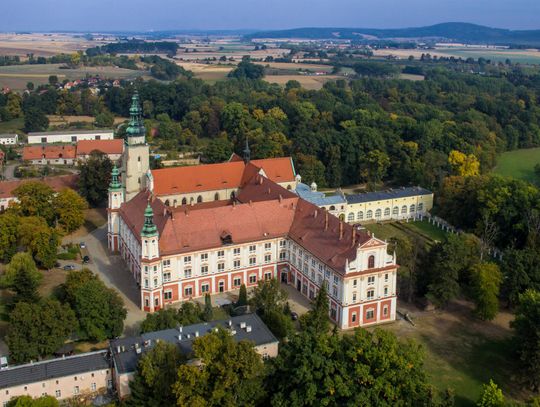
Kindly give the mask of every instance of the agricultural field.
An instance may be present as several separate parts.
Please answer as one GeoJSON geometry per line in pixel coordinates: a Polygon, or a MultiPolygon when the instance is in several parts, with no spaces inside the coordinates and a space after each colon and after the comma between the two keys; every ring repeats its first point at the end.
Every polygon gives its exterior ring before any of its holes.
{"type": "Polygon", "coordinates": [[[535,183],[540,184],[540,180],[535,175],[534,170],[534,166],[540,163],[540,148],[533,148],[531,149],[523,149],[506,152],[501,155],[498,159],[498,164],[495,168],[494,173],[499,175],[511,177],[524,180],[535,183]]]}
{"type": "Polygon", "coordinates": [[[266,67],[277,69],[291,71],[300,71],[317,72],[321,72],[328,73],[332,71],[333,67],[330,65],[317,64],[284,62],[256,62],[254,63],[266,67]]]}
{"type": "Polygon", "coordinates": [[[311,75],[267,75],[263,79],[271,83],[275,83],[280,85],[284,85],[290,80],[295,80],[299,82],[305,88],[311,90],[316,90],[321,89],[326,82],[334,80],[343,79],[343,77],[335,75],[323,75],[319,76],[311,75]]]}
{"type": "Polygon", "coordinates": [[[36,85],[47,83],[49,75],[56,75],[60,81],[67,79],[71,80],[84,78],[88,75],[95,76],[99,75],[101,78],[122,79],[127,79],[140,77],[146,75],[146,71],[138,71],[110,66],[102,67],[81,67],[74,69],[61,69],[62,64],[48,64],[44,65],[22,65],[4,66],[0,67],[0,88],[4,87],[8,87],[14,90],[25,90],[27,82],[32,82],[36,85]]]}
{"type": "Polygon", "coordinates": [[[105,44],[107,41],[89,41],[79,35],[56,33],[32,33],[26,34],[0,33],[0,55],[19,56],[24,57],[28,54],[34,54],[34,56],[43,56],[47,57],[63,53],[72,53],[78,50],[84,50],[88,48],[105,44]]]}
{"type": "Polygon", "coordinates": [[[195,77],[211,83],[217,81],[226,79],[229,72],[235,68],[235,64],[207,64],[192,62],[175,61],[177,65],[182,67],[187,70],[192,71],[195,77]]]}

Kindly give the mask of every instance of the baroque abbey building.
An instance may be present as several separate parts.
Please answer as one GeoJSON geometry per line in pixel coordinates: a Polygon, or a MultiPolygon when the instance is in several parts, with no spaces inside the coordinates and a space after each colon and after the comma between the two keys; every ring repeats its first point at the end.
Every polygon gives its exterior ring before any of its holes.
{"type": "Polygon", "coordinates": [[[170,304],[202,296],[236,290],[243,284],[249,287],[256,286],[258,281],[274,278],[293,286],[308,298],[314,298],[322,284],[327,285],[331,319],[342,329],[394,321],[396,310],[396,283],[397,267],[395,254],[387,254],[387,243],[341,220],[328,211],[305,200],[295,193],[301,179],[296,173],[291,158],[251,160],[247,144],[242,158],[234,154],[226,163],[149,170],[149,153],[138,95],[134,94],[132,103],[121,170],[114,167],[109,192],[108,219],[108,244],[111,251],[120,253],[140,288],[141,308],[151,313],[170,304]]]}

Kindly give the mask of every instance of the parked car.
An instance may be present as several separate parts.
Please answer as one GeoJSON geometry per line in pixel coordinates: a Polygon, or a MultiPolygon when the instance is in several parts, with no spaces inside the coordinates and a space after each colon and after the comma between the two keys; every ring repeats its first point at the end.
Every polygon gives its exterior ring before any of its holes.
{"type": "Polygon", "coordinates": [[[69,271],[75,270],[75,266],[73,265],[65,265],[63,268],[64,270],[69,271]]]}
{"type": "Polygon", "coordinates": [[[90,259],[88,255],[85,255],[82,260],[82,263],[85,264],[89,263],[90,261],[90,259]]]}
{"type": "Polygon", "coordinates": [[[79,247],[83,249],[87,247],[86,246],[85,242],[80,242],[79,246],[81,246],[79,247]]]}
{"type": "Polygon", "coordinates": [[[298,320],[298,314],[295,312],[291,312],[291,319],[294,321],[298,320]]]}

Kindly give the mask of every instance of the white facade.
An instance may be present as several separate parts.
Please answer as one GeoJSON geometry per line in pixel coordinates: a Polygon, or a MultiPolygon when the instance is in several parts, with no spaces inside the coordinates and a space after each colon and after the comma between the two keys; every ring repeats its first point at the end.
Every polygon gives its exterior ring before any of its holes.
{"type": "Polygon", "coordinates": [[[3,145],[16,145],[18,142],[18,134],[0,134],[0,144],[3,145]]]}
{"type": "Polygon", "coordinates": [[[109,140],[114,138],[113,130],[97,130],[93,131],[70,131],[48,132],[37,132],[28,134],[28,144],[64,143],[75,143],[81,140],[109,140]]]}

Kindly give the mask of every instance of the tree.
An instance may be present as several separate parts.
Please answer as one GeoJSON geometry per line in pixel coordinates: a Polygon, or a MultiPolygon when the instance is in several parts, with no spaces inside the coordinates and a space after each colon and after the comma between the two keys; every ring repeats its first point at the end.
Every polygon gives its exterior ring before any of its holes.
{"type": "Polygon", "coordinates": [[[11,118],[20,118],[23,112],[22,109],[22,99],[20,95],[16,93],[10,92],[7,97],[6,109],[8,113],[11,118]]]}
{"type": "Polygon", "coordinates": [[[58,224],[68,233],[72,233],[84,224],[84,211],[88,206],[86,201],[75,191],[69,188],[65,188],[58,193],[54,198],[54,207],[58,224]]]}
{"type": "Polygon", "coordinates": [[[177,370],[183,359],[176,345],[168,342],[157,342],[153,348],[142,356],[138,363],[136,372],[133,379],[129,384],[131,392],[130,396],[125,403],[127,407],[137,407],[141,406],[150,407],[172,406],[175,405],[176,399],[172,389],[177,377],[177,370]]]}
{"type": "Polygon", "coordinates": [[[38,108],[34,107],[29,109],[25,112],[24,119],[24,128],[25,132],[33,132],[44,131],[48,128],[49,124],[49,120],[44,112],[38,108]]]}
{"type": "Polygon", "coordinates": [[[94,341],[101,341],[107,338],[113,338],[118,336],[123,332],[124,320],[127,314],[123,301],[117,292],[111,288],[107,288],[101,280],[88,269],[84,269],[80,271],[73,271],[69,272],[64,286],[66,299],[73,309],[79,322],[79,328],[81,337],[94,341]]]}
{"type": "Polygon", "coordinates": [[[293,328],[292,321],[290,317],[290,312],[287,312],[287,292],[281,288],[279,281],[276,279],[259,280],[257,287],[253,289],[252,296],[249,303],[254,307],[257,313],[276,337],[283,339],[289,335],[293,328]]]}
{"type": "Polygon", "coordinates": [[[244,56],[241,61],[237,66],[237,68],[231,71],[228,76],[232,78],[243,79],[262,79],[264,76],[264,67],[260,65],[257,65],[251,62],[249,56],[244,56]]]}
{"type": "Polygon", "coordinates": [[[73,312],[68,305],[63,305],[55,299],[48,299],[38,303],[19,302],[10,315],[10,324],[7,339],[11,360],[18,363],[26,362],[50,355],[63,345],[65,341],[77,327],[77,321],[73,312]]]}
{"type": "Polygon", "coordinates": [[[322,284],[315,298],[312,309],[302,316],[300,320],[302,327],[307,331],[317,334],[327,334],[330,324],[328,316],[329,316],[329,302],[326,284],[322,284]]]}
{"type": "Polygon", "coordinates": [[[49,84],[54,86],[55,85],[59,82],[58,79],[59,78],[55,75],[50,75],[48,79],[49,84]]]}
{"type": "Polygon", "coordinates": [[[179,325],[191,325],[202,321],[202,313],[200,305],[198,303],[188,302],[184,302],[178,309],[170,308],[160,310],[151,314],[147,314],[145,320],[142,321],[141,326],[141,333],[149,332],[167,329],[175,328],[179,325]]]}
{"type": "Polygon", "coordinates": [[[53,267],[57,257],[58,236],[55,230],[49,227],[42,217],[31,216],[20,217],[17,232],[18,243],[20,247],[30,252],[37,263],[41,266],[49,269],[53,267]]]}
{"type": "Polygon", "coordinates": [[[104,154],[100,152],[94,151],[90,155],[86,162],[80,165],[79,188],[79,192],[91,206],[97,206],[107,200],[108,196],[108,191],[110,180],[110,176],[113,166],[111,160],[104,154]]]}
{"type": "Polygon", "coordinates": [[[218,138],[210,140],[207,145],[203,152],[204,157],[206,162],[213,163],[218,163],[227,161],[233,153],[233,147],[231,142],[225,137],[218,137],[218,138]]]}
{"type": "Polygon", "coordinates": [[[8,212],[0,216],[0,259],[7,263],[11,258],[17,251],[18,229],[19,222],[19,218],[15,213],[8,212]]]}
{"type": "Polygon", "coordinates": [[[386,174],[387,170],[390,165],[390,161],[388,155],[381,151],[377,150],[373,150],[368,153],[361,159],[360,172],[361,177],[365,180],[372,185],[380,183],[386,174]]]}
{"type": "Polygon", "coordinates": [[[42,217],[50,225],[52,225],[55,217],[53,202],[54,190],[44,183],[37,181],[29,181],[23,183],[14,190],[13,192],[18,201],[14,208],[24,216],[35,216],[42,217]]]}
{"type": "Polygon", "coordinates": [[[114,115],[111,113],[107,111],[103,111],[103,112],[97,114],[95,118],[95,125],[98,127],[112,127],[114,123],[114,115]]]}
{"type": "Polygon", "coordinates": [[[511,326],[514,330],[515,344],[522,369],[521,372],[524,382],[531,386],[534,391],[538,391],[540,387],[540,291],[528,290],[519,296],[519,304],[515,313],[515,319],[511,322],[511,326]]]}
{"type": "Polygon", "coordinates": [[[252,343],[245,341],[237,341],[225,329],[219,329],[218,332],[212,332],[194,340],[192,358],[200,360],[201,365],[181,365],[178,370],[177,381],[173,386],[173,390],[176,396],[177,406],[181,407],[202,406],[219,406],[226,407],[258,405],[264,396],[263,384],[264,374],[264,367],[261,358],[254,349],[252,343]]]}
{"type": "Polygon", "coordinates": [[[236,307],[245,306],[248,304],[247,295],[247,290],[245,284],[242,284],[240,287],[239,296],[238,300],[235,305],[236,307]]]}
{"type": "Polygon", "coordinates": [[[57,399],[52,396],[45,395],[38,398],[33,399],[32,397],[28,396],[20,396],[12,399],[7,403],[7,407],[58,407],[59,403],[57,399]]]}
{"type": "Polygon", "coordinates": [[[302,175],[303,182],[309,185],[314,182],[320,187],[324,187],[326,184],[325,172],[325,168],[324,164],[315,157],[310,155],[298,154],[295,161],[298,168],[298,173],[302,175]]]}
{"type": "Polygon", "coordinates": [[[498,312],[499,304],[498,296],[502,279],[502,275],[497,265],[493,263],[477,263],[471,269],[471,276],[473,299],[476,305],[476,313],[482,320],[490,320],[494,319],[498,312]]]}
{"type": "Polygon", "coordinates": [[[317,405],[338,406],[342,405],[351,406],[431,405],[431,391],[423,365],[423,353],[419,345],[412,341],[401,342],[390,332],[378,329],[372,332],[358,328],[353,335],[345,335],[322,333],[315,335],[306,331],[294,336],[289,341],[281,346],[278,356],[270,362],[270,376],[267,382],[267,389],[271,396],[270,404],[274,406],[310,406],[317,405]]]}
{"type": "Polygon", "coordinates": [[[30,82],[27,82],[26,86],[27,90],[32,91],[33,91],[35,87],[33,82],[29,81],[30,82]]]}
{"type": "Polygon", "coordinates": [[[482,392],[478,401],[477,404],[478,407],[503,407],[506,405],[504,396],[501,389],[490,378],[489,384],[482,384],[482,392]]]}
{"type": "Polygon", "coordinates": [[[14,300],[15,304],[22,301],[25,302],[33,303],[39,300],[39,296],[37,289],[43,277],[43,275],[37,268],[30,254],[23,252],[21,252],[14,255],[10,262],[6,267],[6,271],[2,278],[2,285],[11,289],[16,293],[14,300]]]}
{"type": "Polygon", "coordinates": [[[452,150],[449,155],[448,160],[454,171],[458,175],[464,177],[474,176],[479,175],[480,171],[480,164],[475,156],[472,154],[467,155],[461,152],[456,150],[452,150]]]}
{"type": "Polygon", "coordinates": [[[203,314],[203,320],[206,321],[211,321],[213,317],[213,311],[211,299],[210,295],[207,292],[205,295],[205,304],[203,314]]]}

